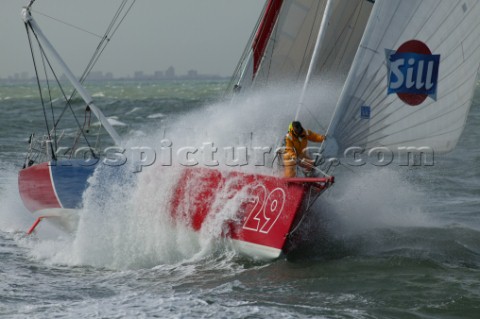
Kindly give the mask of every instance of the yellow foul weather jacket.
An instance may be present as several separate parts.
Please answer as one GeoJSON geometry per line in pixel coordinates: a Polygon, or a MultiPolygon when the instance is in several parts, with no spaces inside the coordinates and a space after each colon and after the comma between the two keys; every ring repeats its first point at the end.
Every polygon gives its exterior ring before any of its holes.
{"type": "Polygon", "coordinates": [[[325,140],[325,136],[314,132],[310,130],[304,130],[302,134],[298,136],[290,129],[285,138],[285,152],[283,156],[284,160],[285,170],[285,177],[294,177],[296,174],[296,161],[305,158],[309,159],[306,153],[306,149],[308,146],[308,141],[321,143],[325,140]]]}

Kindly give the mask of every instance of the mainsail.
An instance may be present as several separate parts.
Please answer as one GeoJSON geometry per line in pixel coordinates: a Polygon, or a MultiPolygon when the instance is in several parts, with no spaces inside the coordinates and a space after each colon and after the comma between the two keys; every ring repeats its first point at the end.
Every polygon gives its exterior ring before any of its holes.
{"type": "Polygon", "coordinates": [[[476,0],[453,1],[446,0],[377,0],[345,85],[327,134],[336,140],[340,152],[354,146],[368,149],[379,147],[387,147],[393,151],[426,147],[436,152],[447,152],[454,148],[463,130],[471,103],[480,60],[480,2],[476,0]]]}
{"type": "Polygon", "coordinates": [[[267,3],[251,41],[251,54],[245,54],[234,77],[236,84],[241,86],[243,90],[270,87],[285,83],[303,85],[316,43],[317,36],[324,16],[327,3],[331,2],[332,11],[326,24],[327,28],[313,75],[314,80],[320,77],[326,78],[333,76],[345,79],[349,70],[365,28],[373,5],[372,1],[362,0],[271,0],[267,3]],[[264,40],[268,34],[268,41],[264,40]]]}

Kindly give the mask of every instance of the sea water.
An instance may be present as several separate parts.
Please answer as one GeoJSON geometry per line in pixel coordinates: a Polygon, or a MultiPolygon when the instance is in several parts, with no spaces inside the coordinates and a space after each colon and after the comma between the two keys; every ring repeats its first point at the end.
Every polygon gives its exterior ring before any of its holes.
{"type": "MultiPolygon", "coordinates": [[[[24,208],[17,191],[17,174],[23,164],[30,132],[45,132],[44,116],[34,83],[0,84],[0,317],[9,318],[365,318],[478,318],[480,310],[480,149],[477,142],[480,138],[480,89],[478,89],[466,128],[454,153],[436,157],[434,166],[337,169],[335,186],[322,196],[299,230],[302,239],[290,254],[272,262],[255,261],[240,255],[220,235],[222,218],[229,218],[229,207],[198,236],[180,227],[170,227],[169,199],[179,178],[177,166],[144,166],[139,173],[131,174],[126,164],[124,177],[112,177],[106,168],[96,170],[83,197],[83,208],[76,233],[67,234],[42,221],[33,237],[24,235],[35,219],[24,208]]],[[[223,166],[227,155],[220,152],[229,146],[274,146],[284,133],[293,111],[283,97],[257,97],[234,104],[220,100],[226,81],[128,82],[115,81],[91,84],[87,88],[126,141],[127,148],[138,147],[153,148],[158,152],[157,162],[166,159],[159,153],[163,144],[165,151],[183,146],[200,148],[213,143],[219,150],[215,159],[223,166]]],[[[65,115],[63,130],[67,140],[73,134],[76,123],[65,115]]],[[[88,120],[79,99],[73,103],[81,125],[88,120]]],[[[201,166],[208,160],[196,153],[195,158],[201,166]]],[[[91,134],[95,134],[96,120],[91,118],[91,134]]],[[[108,137],[101,135],[101,141],[108,145],[108,137]]],[[[326,125],[321,118],[317,130],[326,125]]],[[[267,165],[259,171],[272,171],[267,165]]]]}

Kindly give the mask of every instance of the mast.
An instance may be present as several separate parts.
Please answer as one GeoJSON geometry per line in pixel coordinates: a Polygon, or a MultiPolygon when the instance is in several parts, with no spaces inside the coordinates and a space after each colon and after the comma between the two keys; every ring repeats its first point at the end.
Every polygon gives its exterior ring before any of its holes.
{"type": "Polygon", "coordinates": [[[321,24],[316,41],[316,42],[312,56],[304,83],[300,97],[295,118],[297,121],[299,116],[302,106],[303,108],[306,92],[313,72],[317,64],[319,56],[319,52],[321,51],[322,44],[326,35],[329,21],[332,14],[333,2],[332,0],[328,0],[321,24]]]}
{"type": "Polygon", "coordinates": [[[36,35],[43,45],[55,59],[63,70],[66,76],[70,82],[77,91],[84,101],[90,108],[117,146],[121,146],[123,142],[121,138],[105,116],[99,108],[94,105],[92,97],[77,79],[58,53],[46,37],[36,22],[31,15],[29,7],[23,8],[21,13],[24,23],[29,26],[36,35]]]}

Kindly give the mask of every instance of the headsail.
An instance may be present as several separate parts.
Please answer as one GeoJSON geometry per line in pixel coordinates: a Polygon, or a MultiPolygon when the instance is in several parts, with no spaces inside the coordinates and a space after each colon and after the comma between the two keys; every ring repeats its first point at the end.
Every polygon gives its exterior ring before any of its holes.
{"type": "MultiPolygon", "coordinates": [[[[298,96],[292,96],[290,102],[293,110],[302,105],[299,115],[299,120],[305,120],[306,115],[311,119],[313,114],[318,112],[318,105],[313,104],[309,99],[303,100],[302,87],[306,88],[306,96],[315,91],[315,85],[311,84],[320,81],[329,85],[338,85],[339,89],[329,98],[334,102],[329,106],[332,110],[341,90],[341,86],[345,81],[366,26],[373,6],[372,1],[362,0],[271,0],[266,4],[257,28],[254,32],[249,46],[251,54],[245,53],[231,84],[228,89],[227,93],[235,91],[233,83],[239,85],[244,92],[267,88],[275,88],[284,85],[298,91],[298,96]],[[260,33],[258,29],[265,24],[266,19],[273,28],[269,33],[268,41],[260,59],[256,55],[255,60],[252,50],[255,39],[260,33]],[[276,21],[269,19],[268,9],[274,7],[272,3],[276,3],[280,8],[276,21]],[[317,46],[318,51],[312,64],[312,56],[317,46]],[[324,27],[319,38],[319,33],[323,22],[324,27]],[[330,2],[328,15],[325,12],[330,2]],[[317,39],[321,39],[321,43],[317,43],[317,39]]],[[[328,120],[331,114],[322,113],[320,117],[328,120]]],[[[295,118],[295,111],[290,116],[295,118]]],[[[323,123],[325,129],[328,123],[323,123]]]]}
{"type": "Polygon", "coordinates": [[[329,136],[334,137],[341,151],[353,146],[368,149],[381,146],[396,150],[408,147],[427,147],[437,152],[446,152],[454,148],[463,130],[471,103],[480,62],[480,24],[478,20],[480,13],[480,2],[475,0],[454,1],[446,0],[376,0],[373,12],[357,53],[329,129],[329,136]]]}
{"type": "MultiPolygon", "coordinates": [[[[256,51],[263,52],[261,60],[256,55],[254,65],[257,66],[254,73],[252,64],[250,73],[243,78],[243,84],[248,88],[250,81],[255,81],[254,87],[271,86],[283,81],[296,82],[302,85],[310,63],[328,0],[276,0],[274,8],[281,7],[273,30],[269,32],[269,38],[265,49],[256,51]]],[[[314,74],[314,78],[324,73],[343,73],[346,77],[369,17],[373,5],[370,1],[362,0],[337,0],[332,2],[332,10],[319,58],[314,74]]],[[[260,27],[268,22],[271,27],[273,21],[268,14],[267,7],[258,26],[260,27]]],[[[259,31],[255,30],[255,34],[260,35],[259,31]]]]}

